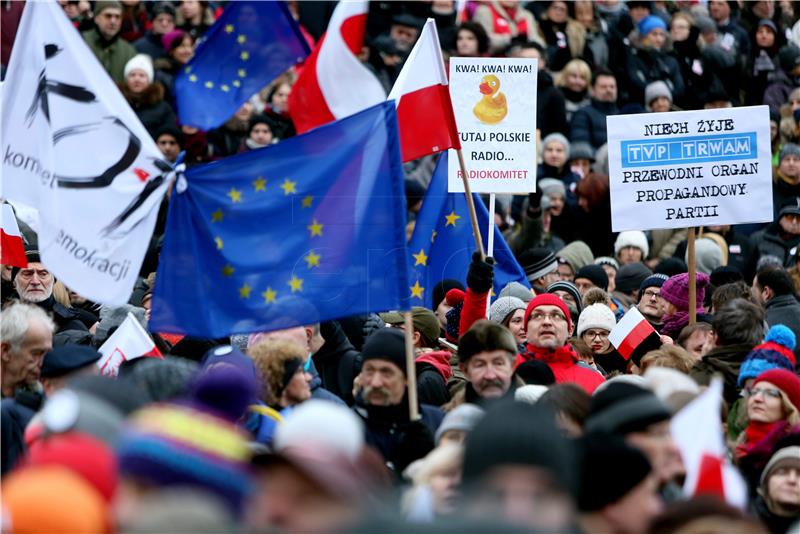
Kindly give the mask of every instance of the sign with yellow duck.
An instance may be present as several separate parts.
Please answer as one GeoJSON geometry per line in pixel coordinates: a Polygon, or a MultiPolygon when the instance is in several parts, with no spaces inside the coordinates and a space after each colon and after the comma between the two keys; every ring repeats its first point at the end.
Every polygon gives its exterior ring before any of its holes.
{"type": "MultiPolygon", "coordinates": [[[[537,61],[530,59],[481,58],[451,58],[449,68],[450,92],[471,190],[483,193],[521,193],[534,191],[536,184],[536,109],[537,61]]],[[[464,192],[458,158],[453,153],[449,159],[449,192],[464,192]]]]}

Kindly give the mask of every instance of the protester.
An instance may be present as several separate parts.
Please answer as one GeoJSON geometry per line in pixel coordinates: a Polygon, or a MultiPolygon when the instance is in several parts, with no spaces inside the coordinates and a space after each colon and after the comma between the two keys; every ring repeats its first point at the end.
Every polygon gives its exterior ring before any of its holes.
{"type": "Polygon", "coordinates": [[[645,279],[640,285],[638,301],[636,306],[639,311],[658,333],[663,326],[663,319],[666,312],[666,302],[660,294],[661,288],[668,277],[662,274],[655,274],[645,279]]]}
{"type": "Polygon", "coordinates": [[[755,502],[755,510],[762,522],[768,526],[770,532],[783,534],[788,532],[800,517],[800,500],[797,493],[797,487],[800,482],[800,445],[787,445],[782,447],[777,447],[765,467],[760,479],[759,494],[755,502]]]}
{"type": "Polygon", "coordinates": [[[136,49],[128,42],[120,38],[122,15],[122,3],[112,0],[102,0],[95,3],[94,14],[94,20],[95,28],[81,34],[84,40],[113,80],[117,83],[123,83],[126,77],[124,73],[124,67],[137,53],[136,49]]]}
{"type": "MultiPolygon", "coordinates": [[[[765,307],[767,324],[771,326],[778,324],[785,325],[795,332],[800,332],[800,302],[798,302],[792,282],[787,272],[782,269],[761,270],[756,276],[753,282],[753,292],[755,296],[765,307]]],[[[800,356],[796,348],[795,356],[800,356]]]]}
{"type": "Polygon", "coordinates": [[[151,136],[155,136],[160,127],[175,125],[177,121],[174,112],[169,104],[164,99],[165,94],[163,85],[155,82],[153,63],[149,56],[142,54],[137,54],[126,63],[124,69],[125,82],[121,89],[125,97],[151,136]]]}

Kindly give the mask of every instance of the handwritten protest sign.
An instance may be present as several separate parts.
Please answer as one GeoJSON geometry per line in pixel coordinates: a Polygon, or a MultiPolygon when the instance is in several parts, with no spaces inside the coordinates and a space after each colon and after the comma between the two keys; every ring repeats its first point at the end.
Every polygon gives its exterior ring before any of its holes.
{"type": "MultiPolygon", "coordinates": [[[[530,192],[536,189],[536,103],[537,61],[530,59],[463,58],[451,58],[450,63],[450,93],[466,166],[471,192],[500,193],[530,192]]],[[[451,150],[448,169],[448,192],[463,192],[464,188],[460,169],[455,151],[451,150]]]]}
{"type": "Polygon", "coordinates": [[[772,221],[773,212],[771,188],[771,154],[768,106],[613,116],[607,118],[612,220],[613,231],[677,228],[711,225],[736,224],[772,221]]]}

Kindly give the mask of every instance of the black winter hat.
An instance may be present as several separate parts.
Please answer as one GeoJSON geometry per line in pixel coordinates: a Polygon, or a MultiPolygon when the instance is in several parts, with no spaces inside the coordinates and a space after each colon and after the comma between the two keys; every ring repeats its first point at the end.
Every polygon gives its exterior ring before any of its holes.
{"type": "Polygon", "coordinates": [[[669,277],[663,274],[656,273],[648,277],[642,281],[639,287],[638,301],[641,301],[643,295],[645,290],[650,287],[656,287],[660,288],[669,277]]]}
{"type": "Polygon", "coordinates": [[[669,257],[660,261],[656,266],[654,272],[658,274],[664,274],[670,277],[687,272],[688,268],[685,262],[679,258],[675,257],[669,257]]]}
{"type": "Polygon", "coordinates": [[[575,446],[556,426],[554,413],[549,407],[526,404],[512,401],[499,401],[492,406],[467,437],[464,454],[463,479],[468,488],[470,484],[480,485],[482,477],[496,467],[521,465],[536,466],[545,469],[556,483],[573,496],[577,495],[579,456],[575,446]]]}
{"type": "Polygon", "coordinates": [[[543,385],[548,386],[555,383],[555,377],[553,371],[545,362],[538,360],[529,360],[519,365],[515,372],[516,376],[523,380],[526,385],[543,385]]]}
{"type": "Polygon", "coordinates": [[[604,268],[601,265],[591,264],[583,267],[578,270],[575,275],[575,279],[581,278],[585,278],[591,281],[594,285],[607,292],[609,282],[608,275],[604,268]]]}
{"type": "Polygon", "coordinates": [[[728,265],[718,267],[709,274],[711,284],[716,287],[727,284],[745,280],[742,273],[738,268],[728,265]]]}
{"type": "Polygon", "coordinates": [[[645,480],[652,470],[651,464],[643,453],[627,444],[621,436],[596,432],[585,435],[582,440],[581,484],[578,501],[579,509],[584,512],[597,511],[619,500],[645,480]]]}
{"type": "Polygon", "coordinates": [[[372,333],[365,341],[362,351],[362,356],[363,362],[376,359],[386,360],[396,365],[406,375],[405,339],[403,331],[393,328],[383,328],[372,333]]]}
{"type": "Polygon", "coordinates": [[[432,310],[435,312],[439,305],[444,299],[448,291],[452,289],[457,289],[465,291],[465,287],[460,281],[453,279],[444,279],[435,285],[432,291],[432,310]]]}
{"type": "Polygon", "coordinates": [[[621,266],[615,277],[616,290],[627,294],[639,289],[640,284],[648,277],[654,273],[642,263],[637,262],[621,266]]]}
{"type": "Polygon", "coordinates": [[[57,378],[68,374],[72,372],[95,363],[96,363],[102,355],[94,349],[85,345],[68,344],[55,347],[45,354],[40,374],[41,378],[57,378]]]}
{"type": "Polygon", "coordinates": [[[652,424],[671,419],[671,413],[665,404],[651,391],[636,385],[624,382],[613,382],[594,394],[591,402],[589,415],[586,422],[586,432],[592,432],[597,431],[625,435],[632,432],[642,431],[652,424]]]}
{"type": "Polygon", "coordinates": [[[544,248],[535,248],[524,251],[518,258],[519,263],[523,268],[529,281],[532,282],[545,275],[556,270],[558,266],[556,258],[553,252],[544,248]]]}

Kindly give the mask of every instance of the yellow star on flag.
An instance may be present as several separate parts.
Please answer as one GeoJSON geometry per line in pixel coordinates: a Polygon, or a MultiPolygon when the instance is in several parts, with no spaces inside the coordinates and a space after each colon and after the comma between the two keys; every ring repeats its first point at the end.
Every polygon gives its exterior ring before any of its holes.
{"type": "Polygon", "coordinates": [[[411,293],[411,297],[415,297],[420,299],[424,299],[423,298],[424,287],[420,286],[419,281],[416,281],[414,286],[410,286],[411,293]]]}
{"type": "Polygon", "coordinates": [[[230,277],[232,276],[234,272],[234,268],[230,265],[228,264],[223,267],[222,272],[225,277],[230,277]]]}
{"type": "Polygon", "coordinates": [[[424,249],[420,249],[419,253],[411,255],[415,258],[415,266],[417,265],[421,265],[426,266],[426,263],[428,258],[425,254],[424,249]]]}
{"type": "Polygon", "coordinates": [[[222,221],[224,215],[222,210],[220,209],[219,209],[211,213],[211,223],[215,222],[222,221]]]}
{"type": "Polygon", "coordinates": [[[206,81],[204,85],[205,85],[205,87],[210,89],[214,87],[214,83],[211,81],[206,81]]]}
{"type": "Polygon", "coordinates": [[[250,294],[252,290],[252,288],[246,283],[241,287],[239,289],[239,294],[240,298],[245,299],[246,299],[250,298],[250,294]]]}
{"type": "Polygon", "coordinates": [[[220,87],[220,89],[224,92],[229,92],[230,89],[228,85],[224,84],[223,83],[220,87]]]}
{"type": "Polygon", "coordinates": [[[309,269],[313,267],[320,267],[320,260],[321,256],[317,254],[312,251],[311,250],[305,258],[304,258],[308,265],[309,269]]]}
{"type": "Polygon", "coordinates": [[[238,69],[237,73],[240,78],[242,78],[246,77],[246,70],[244,69],[238,69]]]}
{"type": "Polygon", "coordinates": [[[292,293],[303,290],[302,286],[303,284],[303,279],[297,278],[297,277],[293,275],[291,279],[287,284],[290,286],[292,293]]]}
{"type": "Polygon", "coordinates": [[[432,231],[431,239],[431,243],[433,244],[435,240],[436,236],[437,238],[438,232],[435,230],[432,231]]]}
{"type": "Polygon", "coordinates": [[[195,83],[193,82],[197,82],[198,78],[195,74],[191,74],[189,77],[189,81],[195,83]]]}
{"type": "Polygon", "coordinates": [[[261,293],[266,303],[272,303],[276,301],[277,292],[270,287],[268,286],[265,291],[261,293]]]}
{"type": "Polygon", "coordinates": [[[230,34],[233,33],[234,29],[234,26],[231,24],[227,24],[224,29],[226,33],[230,34]]]}
{"type": "Polygon", "coordinates": [[[322,236],[322,230],[324,225],[320,224],[316,219],[312,219],[312,224],[307,227],[310,232],[310,237],[318,236],[322,236]]]}
{"type": "Polygon", "coordinates": [[[236,203],[241,202],[242,198],[242,192],[234,188],[231,188],[231,189],[227,194],[231,199],[233,203],[236,203]]]}
{"type": "Polygon", "coordinates": [[[302,201],[302,207],[304,208],[310,208],[313,201],[313,196],[309,195],[305,197],[304,197],[302,201]]]}
{"type": "Polygon", "coordinates": [[[215,241],[217,248],[217,250],[222,250],[223,248],[223,241],[218,235],[216,238],[215,236],[215,241]]]}
{"type": "Polygon", "coordinates": [[[248,51],[242,51],[240,55],[240,59],[243,61],[247,61],[249,59],[250,55],[248,51]]]}
{"type": "Polygon", "coordinates": [[[266,185],[267,181],[262,177],[264,176],[258,176],[258,178],[252,182],[254,188],[256,192],[259,191],[266,191],[266,185]]]}
{"type": "Polygon", "coordinates": [[[184,68],[184,72],[187,74],[191,73],[192,71],[192,67],[189,65],[184,68]]]}
{"type": "Polygon", "coordinates": [[[450,214],[446,216],[446,226],[456,226],[456,221],[462,217],[458,215],[453,211],[452,210],[450,214]]]}
{"type": "Polygon", "coordinates": [[[288,178],[284,180],[283,185],[282,183],[280,187],[283,189],[285,195],[289,195],[291,193],[296,193],[296,182],[292,181],[291,182],[288,178]]]}
{"type": "Polygon", "coordinates": [[[237,37],[237,41],[239,44],[243,44],[246,40],[246,36],[242,34],[241,34],[237,37]]]}
{"type": "Polygon", "coordinates": [[[241,84],[239,80],[234,80],[231,82],[233,86],[238,88],[239,86],[240,88],[241,84]]]}

